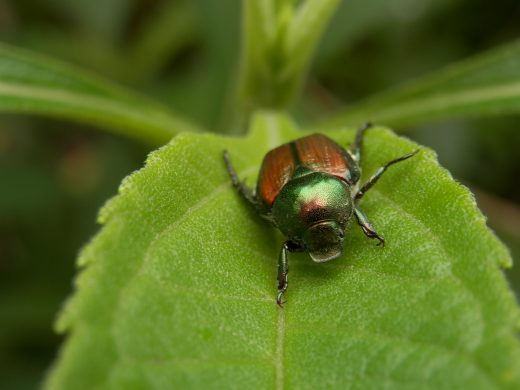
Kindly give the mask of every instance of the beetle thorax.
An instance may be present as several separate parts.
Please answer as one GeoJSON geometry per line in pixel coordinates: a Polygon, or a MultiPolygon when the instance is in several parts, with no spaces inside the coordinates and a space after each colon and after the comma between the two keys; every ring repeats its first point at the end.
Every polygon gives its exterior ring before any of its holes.
{"type": "Polygon", "coordinates": [[[301,242],[306,231],[313,226],[328,221],[333,221],[343,230],[352,214],[352,201],[349,187],[343,180],[323,172],[310,172],[292,179],[281,190],[272,207],[272,214],[275,222],[282,233],[294,240],[301,242]]]}

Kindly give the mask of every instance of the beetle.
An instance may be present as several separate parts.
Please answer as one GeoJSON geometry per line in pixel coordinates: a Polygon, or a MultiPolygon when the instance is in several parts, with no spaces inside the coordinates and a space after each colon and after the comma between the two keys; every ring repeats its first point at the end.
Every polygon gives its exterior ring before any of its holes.
{"type": "Polygon", "coordinates": [[[288,253],[307,251],[314,262],[324,263],[342,256],[346,228],[353,215],[366,236],[378,241],[377,245],[384,246],[385,240],[377,232],[359,206],[359,202],[365,194],[382,176],[390,166],[408,159],[416,154],[419,149],[392,160],[381,166],[360,188],[359,183],[361,176],[361,156],[364,134],[372,125],[368,123],[358,129],[353,143],[349,149],[343,148],[327,136],[317,133],[300,138],[272,149],[264,156],[255,190],[240,181],[231,163],[228,152],[224,150],[224,159],[232,184],[245,200],[251,204],[260,216],[268,220],[287,237],[280,250],[277,271],[278,293],[276,302],[280,307],[285,303],[282,298],[288,287],[288,253]]]}

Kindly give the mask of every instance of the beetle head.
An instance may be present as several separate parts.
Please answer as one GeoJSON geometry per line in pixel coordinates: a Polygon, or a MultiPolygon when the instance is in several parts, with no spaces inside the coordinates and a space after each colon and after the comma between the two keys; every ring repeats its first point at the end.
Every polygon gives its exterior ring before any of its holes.
{"type": "Polygon", "coordinates": [[[343,249],[344,232],[340,225],[335,221],[325,221],[315,224],[308,229],[307,229],[303,236],[303,240],[308,251],[313,261],[320,263],[326,262],[337,258],[341,256],[343,249]]]}

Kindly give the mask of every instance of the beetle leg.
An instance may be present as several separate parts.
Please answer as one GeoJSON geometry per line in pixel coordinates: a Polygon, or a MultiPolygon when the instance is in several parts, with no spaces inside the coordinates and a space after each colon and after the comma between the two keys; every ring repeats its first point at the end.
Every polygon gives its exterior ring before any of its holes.
{"type": "Polygon", "coordinates": [[[248,201],[254,205],[256,205],[256,199],[253,190],[246,185],[245,183],[240,181],[233,167],[229,158],[229,153],[225,149],[223,156],[225,161],[226,167],[231,179],[233,185],[244,198],[248,201]]]}
{"type": "Polygon", "coordinates": [[[277,276],[278,286],[278,293],[276,301],[280,308],[286,302],[281,300],[283,295],[286,291],[288,286],[288,251],[289,251],[287,241],[282,246],[279,257],[278,262],[278,272],[277,276]]]}
{"type": "Polygon", "coordinates": [[[271,220],[270,216],[265,214],[256,198],[254,191],[243,182],[239,179],[231,163],[227,150],[225,150],[223,155],[225,162],[227,170],[231,179],[233,185],[236,189],[256,210],[260,214],[266,219],[271,220]]]}
{"type": "Polygon", "coordinates": [[[362,186],[362,188],[358,190],[354,197],[354,201],[359,201],[364,195],[381,177],[386,170],[392,165],[405,160],[414,156],[419,150],[418,148],[417,150],[390,161],[378,169],[374,175],[362,186]]]}
{"type": "Polygon", "coordinates": [[[366,130],[367,130],[373,126],[370,122],[368,122],[359,127],[356,133],[355,142],[351,145],[350,150],[352,157],[359,163],[361,159],[361,152],[363,141],[364,134],[366,130]]]}
{"type": "Polygon", "coordinates": [[[287,301],[282,301],[282,296],[286,291],[288,287],[288,253],[302,251],[303,249],[302,247],[292,241],[288,240],[282,246],[278,260],[278,273],[277,277],[278,285],[278,293],[276,303],[281,307],[287,301]]]}
{"type": "Polygon", "coordinates": [[[360,208],[356,206],[354,209],[354,213],[356,217],[357,222],[361,227],[365,235],[370,238],[374,239],[374,238],[378,240],[378,246],[384,246],[385,242],[384,238],[378,235],[374,228],[366,216],[360,208]]]}

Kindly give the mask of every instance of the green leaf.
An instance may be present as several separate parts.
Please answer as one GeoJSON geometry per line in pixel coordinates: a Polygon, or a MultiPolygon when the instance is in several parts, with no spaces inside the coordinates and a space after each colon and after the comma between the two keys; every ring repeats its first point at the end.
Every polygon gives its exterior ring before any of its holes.
{"type": "Polygon", "coordinates": [[[388,91],[376,95],[334,114],[323,122],[322,126],[332,126],[363,123],[368,120],[391,126],[410,126],[441,119],[456,117],[466,117],[520,112],[520,40],[510,44],[450,66],[437,72],[388,91]]]}
{"type": "MultiPolygon", "coordinates": [[[[146,167],[123,181],[119,193],[100,213],[104,228],[83,251],[78,262],[83,269],[77,280],[77,291],[62,313],[57,328],[69,332],[68,340],[46,384],[49,389],[134,388],[259,388],[459,389],[516,388],[520,387],[520,346],[516,333],[520,312],[498,266],[510,266],[509,253],[486,226],[471,194],[438,165],[434,153],[424,148],[412,159],[393,167],[362,201],[364,210],[388,243],[385,248],[376,247],[353,222],[347,233],[344,258],[325,264],[314,264],[306,254],[290,255],[290,285],[284,310],[275,305],[276,260],[282,239],[232,188],[222,160],[222,149],[228,149],[241,177],[252,183],[265,151],[300,134],[287,118],[265,113],[256,117],[251,134],[246,139],[226,138],[213,135],[181,134],[149,157],[146,167]]],[[[367,132],[363,166],[366,178],[382,163],[415,149],[416,145],[380,127],[367,132]]],[[[353,129],[331,133],[344,146],[353,139],[353,129]]]]}
{"type": "Polygon", "coordinates": [[[197,129],[161,105],[94,76],[77,70],[72,67],[44,57],[0,44],[0,112],[13,113],[26,113],[65,118],[95,125],[114,132],[144,140],[150,143],[166,143],[178,130],[193,131],[197,129]]]}

